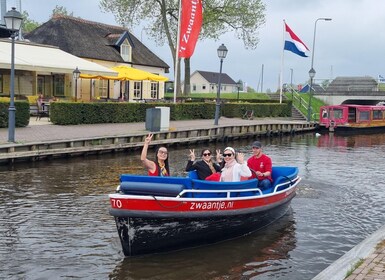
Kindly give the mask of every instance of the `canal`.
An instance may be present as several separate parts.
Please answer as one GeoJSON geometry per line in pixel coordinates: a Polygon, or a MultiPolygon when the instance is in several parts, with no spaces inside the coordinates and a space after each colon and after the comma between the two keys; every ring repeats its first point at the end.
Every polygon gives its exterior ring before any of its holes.
{"type": "MultiPolygon", "coordinates": [[[[113,192],[117,185],[121,173],[145,173],[140,164],[140,152],[114,154],[29,163],[0,167],[0,279],[7,279],[163,279],[310,279],[385,223],[384,209],[385,201],[384,171],[385,167],[385,134],[342,137],[325,135],[318,137],[312,133],[262,140],[264,152],[271,156],[275,165],[299,166],[302,181],[296,197],[292,200],[290,212],[273,225],[248,236],[217,244],[159,255],[153,255],[124,259],[113,219],[108,213],[109,204],[107,194],[113,192]]],[[[195,148],[198,152],[205,146],[200,143],[190,147],[183,146],[170,148],[171,172],[183,176],[189,148],[195,148]]],[[[251,156],[250,141],[239,140],[234,142],[209,144],[212,149],[221,148],[230,145],[251,156]]]]}

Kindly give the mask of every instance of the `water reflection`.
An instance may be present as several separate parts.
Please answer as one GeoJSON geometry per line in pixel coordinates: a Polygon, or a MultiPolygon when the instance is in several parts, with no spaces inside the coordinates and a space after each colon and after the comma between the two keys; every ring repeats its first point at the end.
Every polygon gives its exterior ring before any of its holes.
{"type": "MultiPolygon", "coordinates": [[[[39,162],[34,162],[0,167],[0,279],[44,279],[67,278],[96,279],[222,279],[310,279],[324,268],[385,223],[384,211],[385,198],[383,174],[385,167],[385,134],[348,136],[323,135],[317,138],[313,133],[262,140],[264,152],[271,156],[275,165],[298,166],[303,179],[296,197],[291,202],[292,212],[278,223],[252,235],[215,245],[161,255],[129,259],[124,259],[113,219],[109,215],[107,194],[115,191],[121,173],[146,174],[140,163],[140,151],[39,162]]],[[[189,148],[201,149],[206,145],[195,144],[170,148],[171,173],[183,176],[189,148]]],[[[232,146],[250,156],[252,141],[240,140],[233,142],[209,143],[211,150],[232,146]]]]}
{"type": "Polygon", "coordinates": [[[128,280],[131,279],[239,279],[240,275],[245,275],[248,279],[254,276],[263,274],[276,273],[278,270],[283,276],[288,268],[282,261],[288,258],[290,251],[294,249],[296,245],[295,230],[295,223],[292,211],[290,211],[274,224],[257,232],[247,236],[230,241],[203,247],[196,248],[172,253],[132,258],[126,258],[119,263],[110,275],[110,279],[128,280]]]}

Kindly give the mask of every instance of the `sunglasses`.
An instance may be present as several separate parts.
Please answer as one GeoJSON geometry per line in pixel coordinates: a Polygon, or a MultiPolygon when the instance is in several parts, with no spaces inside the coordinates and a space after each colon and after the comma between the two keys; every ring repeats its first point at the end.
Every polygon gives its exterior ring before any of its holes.
{"type": "Polygon", "coordinates": [[[232,156],[231,152],[230,154],[223,154],[224,157],[231,157],[232,156]]]}
{"type": "Polygon", "coordinates": [[[169,153],[167,151],[159,150],[158,152],[161,154],[167,155],[169,153]]]}
{"type": "Polygon", "coordinates": [[[203,153],[203,156],[210,156],[212,154],[210,153],[203,153]]]}

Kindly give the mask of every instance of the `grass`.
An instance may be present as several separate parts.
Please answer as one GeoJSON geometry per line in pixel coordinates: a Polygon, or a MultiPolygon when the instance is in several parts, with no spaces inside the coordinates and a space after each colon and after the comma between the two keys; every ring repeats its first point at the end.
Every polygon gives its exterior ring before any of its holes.
{"type": "MultiPolygon", "coordinates": [[[[323,101],[312,96],[311,104],[312,110],[312,120],[317,121],[319,121],[319,117],[320,107],[323,106],[328,105],[323,102],[323,101]]],[[[307,105],[305,106],[306,108],[302,106],[300,106],[299,102],[294,101],[293,105],[298,109],[306,116],[308,115],[307,105]]],[[[305,101],[304,104],[307,104],[308,104],[310,96],[309,93],[300,93],[299,95],[300,97],[302,102],[305,101]]],[[[285,92],[287,93],[284,93],[287,99],[291,100],[292,96],[291,93],[285,92]]]]}
{"type": "Polygon", "coordinates": [[[384,247],[385,247],[385,239],[383,240],[376,245],[376,250],[381,249],[384,247]]]}
{"type": "MultiPolygon", "coordinates": [[[[239,92],[239,100],[245,101],[253,99],[261,99],[266,100],[270,99],[269,94],[263,93],[251,93],[239,92]]],[[[319,121],[319,117],[320,107],[326,105],[322,100],[318,99],[313,96],[311,104],[312,106],[312,121],[319,121]]],[[[186,97],[189,98],[199,98],[212,99],[216,99],[217,93],[193,93],[186,97]]],[[[238,93],[221,93],[221,99],[238,99],[238,93]]],[[[298,109],[306,116],[308,115],[307,106],[304,107],[299,104],[292,104],[298,109]]],[[[301,93],[300,96],[303,103],[308,105],[309,99],[309,93],[301,93]]],[[[283,94],[287,97],[287,99],[291,100],[291,93],[287,92],[283,94]]],[[[165,97],[169,98],[173,98],[173,93],[165,93],[165,97]]]]}
{"type": "MultiPolygon", "coordinates": [[[[261,99],[265,99],[267,100],[271,98],[266,94],[264,93],[250,93],[240,92],[239,95],[239,100],[261,99]]],[[[183,96],[183,97],[190,98],[199,98],[216,99],[217,95],[217,93],[194,93],[187,96],[183,96]]],[[[220,99],[238,99],[238,93],[221,93],[220,97],[222,98],[220,99]]],[[[173,93],[165,93],[165,97],[169,98],[173,98],[173,93]]]]}
{"type": "Polygon", "coordinates": [[[360,258],[348,271],[346,274],[345,279],[351,275],[354,271],[355,270],[359,267],[364,263],[364,259],[362,258],[360,258]]]}

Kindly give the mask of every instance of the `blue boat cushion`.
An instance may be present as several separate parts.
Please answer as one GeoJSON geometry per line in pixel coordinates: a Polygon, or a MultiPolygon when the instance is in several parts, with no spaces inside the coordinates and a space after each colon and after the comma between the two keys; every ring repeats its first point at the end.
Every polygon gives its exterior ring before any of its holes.
{"type": "Polygon", "coordinates": [[[167,196],[176,197],[184,188],[184,184],[171,184],[157,183],[143,182],[139,182],[123,181],[120,185],[120,189],[124,194],[139,195],[167,196]]]}

